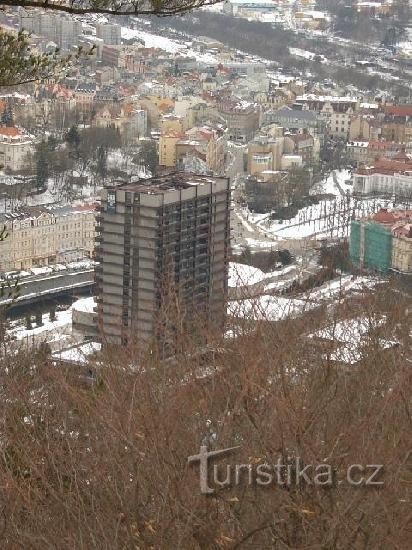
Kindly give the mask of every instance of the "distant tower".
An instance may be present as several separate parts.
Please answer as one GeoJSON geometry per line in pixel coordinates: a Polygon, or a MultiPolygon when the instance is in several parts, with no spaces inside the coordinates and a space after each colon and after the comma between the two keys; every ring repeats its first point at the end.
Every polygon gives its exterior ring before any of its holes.
{"type": "Polygon", "coordinates": [[[111,45],[121,45],[121,26],[117,24],[110,24],[107,23],[103,24],[96,24],[96,36],[103,40],[104,44],[111,45]]]}

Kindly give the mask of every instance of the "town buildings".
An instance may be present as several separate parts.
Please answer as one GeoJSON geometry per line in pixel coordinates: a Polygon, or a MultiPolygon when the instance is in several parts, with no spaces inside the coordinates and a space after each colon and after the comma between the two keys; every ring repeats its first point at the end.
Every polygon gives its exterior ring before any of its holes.
{"type": "Polygon", "coordinates": [[[304,95],[296,97],[294,107],[304,110],[310,110],[318,112],[320,116],[324,121],[328,130],[330,137],[334,138],[349,139],[351,119],[359,106],[358,98],[342,96],[324,96],[313,94],[304,94],[304,95]]]}
{"type": "Polygon", "coordinates": [[[99,221],[96,255],[99,265],[96,271],[98,290],[98,323],[103,342],[120,345],[129,342],[150,344],[156,337],[162,352],[166,353],[173,341],[179,326],[195,322],[217,328],[222,325],[227,291],[227,268],[228,264],[230,191],[228,179],[197,176],[176,172],[149,180],[120,185],[103,191],[101,211],[99,221]]]}
{"type": "Polygon", "coordinates": [[[389,159],[399,156],[406,148],[401,143],[391,142],[384,140],[372,140],[370,141],[349,141],[346,146],[349,158],[358,166],[363,165],[369,166],[374,164],[376,160],[383,157],[389,159]]]}
{"type": "Polygon", "coordinates": [[[286,170],[302,166],[309,167],[313,166],[319,159],[319,141],[306,131],[304,131],[294,134],[284,131],[284,129],[275,125],[265,128],[266,132],[256,136],[254,140],[250,141],[248,145],[248,159],[247,170],[249,175],[256,176],[264,172],[271,171],[286,170]]]}
{"type": "Polygon", "coordinates": [[[0,214],[0,225],[5,228],[6,236],[0,243],[0,272],[6,272],[16,270],[25,270],[38,266],[43,266],[74,261],[84,258],[91,258],[93,254],[95,233],[95,205],[80,205],[78,206],[56,207],[27,207],[8,214],[0,214]]]}

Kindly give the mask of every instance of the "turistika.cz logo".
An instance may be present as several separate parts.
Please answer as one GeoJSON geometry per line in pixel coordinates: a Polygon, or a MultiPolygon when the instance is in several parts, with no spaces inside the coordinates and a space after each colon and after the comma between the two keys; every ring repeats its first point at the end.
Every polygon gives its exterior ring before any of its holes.
{"type": "Polygon", "coordinates": [[[279,457],[275,463],[239,464],[227,464],[223,467],[216,464],[216,459],[226,457],[235,453],[239,446],[223,449],[209,451],[207,445],[201,445],[199,454],[188,456],[188,463],[192,465],[199,464],[200,493],[204,495],[214,494],[217,488],[234,487],[243,484],[266,487],[271,486],[290,486],[311,485],[325,488],[345,484],[355,487],[371,487],[380,488],[384,483],[381,478],[385,467],[380,464],[350,464],[339,479],[333,466],[325,463],[313,464],[307,464],[299,457],[279,457]]]}

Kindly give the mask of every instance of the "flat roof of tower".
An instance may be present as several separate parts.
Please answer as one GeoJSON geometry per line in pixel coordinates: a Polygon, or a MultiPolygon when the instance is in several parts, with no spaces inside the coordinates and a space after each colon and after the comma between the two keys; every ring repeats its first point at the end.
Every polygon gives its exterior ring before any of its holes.
{"type": "Polygon", "coordinates": [[[179,172],[173,172],[158,176],[147,179],[143,179],[136,182],[122,184],[113,188],[113,189],[153,195],[154,194],[162,194],[167,191],[182,190],[197,186],[201,186],[226,180],[228,178],[207,176],[189,173],[179,172]]]}

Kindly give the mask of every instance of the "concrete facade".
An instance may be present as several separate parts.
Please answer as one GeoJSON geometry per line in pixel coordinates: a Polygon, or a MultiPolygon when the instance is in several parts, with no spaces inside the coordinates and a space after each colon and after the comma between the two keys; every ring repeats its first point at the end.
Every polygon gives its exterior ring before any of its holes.
{"type": "Polygon", "coordinates": [[[96,257],[100,263],[96,271],[98,290],[98,324],[104,342],[117,345],[135,342],[147,344],[156,341],[163,350],[168,346],[179,323],[190,323],[195,316],[202,317],[215,328],[223,321],[227,286],[230,188],[228,179],[203,177],[180,173],[173,173],[161,177],[107,189],[103,192],[96,257]],[[176,297],[182,319],[177,319],[168,308],[172,295],[176,297]]]}

